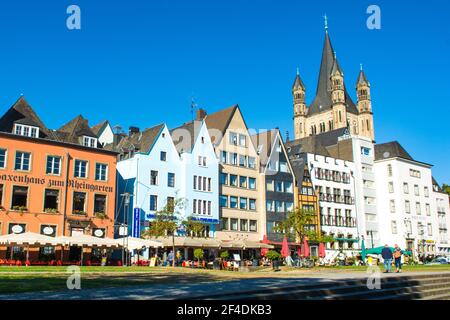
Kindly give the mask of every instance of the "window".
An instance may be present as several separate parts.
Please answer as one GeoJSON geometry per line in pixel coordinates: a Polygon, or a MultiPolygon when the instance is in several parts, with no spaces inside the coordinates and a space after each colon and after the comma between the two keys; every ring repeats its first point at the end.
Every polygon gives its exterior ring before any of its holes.
{"type": "Polygon", "coordinates": [[[250,157],[249,155],[248,160],[248,167],[252,169],[255,169],[256,167],[256,158],[254,157],[250,157]]]}
{"type": "Polygon", "coordinates": [[[230,220],[230,230],[233,231],[238,231],[238,219],[232,218],[230,220]]]}
{"type": "Polygon", "coordinates": [[[61,171],[61,157],[53,156],[47,156],[46,170],[46,174],[55,175],[59,175],[61,171]]]}
{"type": "Polygon", "coordinates": [[[280,201],[275,201],[276,212],[281,213],[279,212],[283,212],[285,211],[284,208],[284,202],[280,201]]]}
{"type": "Polygon", "coordinates": [[[429,223],[428,222],[427,227],[428,236],[432,236],[433,234],[432,229],[432,225],[433,224],[429,223]]]}
{"type": "Polygon", "coordinates": [[[239,145],[243,147],[246,147],[246,136],[242,134],[239,134],[239,145]]]}
{"type": "Polygon", "coordinates": [[[195,198],[193,201],[193,213],[196,214],[197,212],[197,201],[195,198]]]}
{"type": "Polygon", "coordinates": [[[231,157],[230,161],[232,165],[237,165],[238,163],[238,154],[236,153],[230,153],[230,157],[231,157]]]}
{"type": "Polygon", "coordinates": [[[248,179],[248,183],[249,189],[255,190],[256,188],[256,179],[254,178],[249,177],[248,179]]]}
{"type": "Polygon", "coordinates": [[[279,181],[276,181],[275,184],[275,191],[278,192],[283,192],[283,182],[279,181]]]}
{"type": "Polygon", "coordinates": [[[56,213],[58,212],[59,194],[59,190],[47,189],[45,189],[44,194],[44,212],[52,213],[56,213]]]}
{"type": "Polygon", "coordinates": [[[226,164],[227,162],[227,152],[225,151],[221,151],[221,163],[226,164]]]}
{"type": "Polygon", "coordinates": [[[220,173],[220,184],[223,185],[227,185],[228,183],[228,174],[226,173],[220,173]]]}
{"type": "Polygon", "coordinates": [[[83,146],[94,148],[98,147],[97,146],[97,139],[92,137],[84,136],[83,137],[83,146]]]}
{"type": "Polygon", "coordinates": [[[221,221],[221,230],[229,230],[229,219],[227,218],[222,218],[221,221]]]}
{"type": "Polygon", "coordinates": [[[419,196],[420,194],[419,190],[419,186],[418,185],[414,185],[414,190],[415,196],[419,196]]]}
{"type": "Polygon", "coordinates": [[[11,209],[16,210],[25,210],[27,209],[28,201],[28,187],[17,186],[13,186],[13,192],[12,196],[11,209]]]}
{"type": "Polygon", "coordinates": [[[72,213],[75,214],[85,215],[86,214],[85,210],[86,198],[86,193],[82,192],[74,192],[73,195],[73,200],[72,213]]]}
{"type": "Polygon", "coordinates": [[[197,177],[198,176],[194,175],[193,180],[193,189],[196,190],[197,190],[197,177]]]}
{"type": "Polygon", "coordinates": [[[202,190],[202,177],[200,176],[198,176],[197,180],[198,178],[198,190],[202,190]]]}
{"type": "Polygon", "coordinates": [[[206,157],[199,156],[198,159],[198,165],[201,166],[206,167],[206,157]]]}
{"type": "Polygon", "coordinates": [[[275,210],[274,205],[274,201],[270,200],[267,200],[266,203],[266,211],[270,212],[274,212],[275,211],[274,208],[275,210]]]}
{"type": "Polygon", "coordinates": [[[206,191],[207,189],[207,178],[205,177],[203,177],[203,191],[206,191]]]}
{"type": "Polygon", "coordinates": [[[393,193],[394,191],[394,187],[393,182],[388,182],[388,187],[389,193],[393,193]]]}
{"type": "Polygon", "coordinates": [[[250,220],[249,223],[249,231],[252,232],[257,232],[257,221],[255,220],[250,220]]]}
{"type": "Polygon", "coordinates": [[[390,200],[390,211],[391,213],[395,213],[395,200],[390,200]]]}
{"type": "Polygon", "coordinates": [[[247,165],[247,156],[241,155],[239,155],[239,166],[244,167],[248,166],[247,165]]]}
{"type": "Polygon", "coordinates": [[[237,186],[237,175],[234,175],[230,174],[230,186],[238,187],[237,186]]]}
{"type": "Polygon", "coordinates": [[[426,214],[427,216],[431,216],[431,213],[430,204],[427,204],[425,205],[426,209],[426,214]]]}
{"type": "Polygon", "coordinates": [[[429,188],[428,187],[424,187],[424,193],[425,197],[429,197],[429,188]]]}
{"type": "Polygon", "coordinates": [[[274,191],[274,182],[273,180],[269,180],[267,181],[266,182],[266,187],[267,191],[274,191]]]}
{"type": "Polygon", "coordinates": [[[410,213],[410,201],[406,200],[405,203],[405,211],[406,213],[410,213]]]}
{"type": "Polygon", "coordinates": [[[6,158],[7,152],[7,150],[5,149],[0,149],[0,168],[4,168],[6,167],[6,163],[7,157],[6,158]]]}
{"type": "Polygon", "coordinates": [[[158,196],[156,195],[150,195],[150,205],[149,210],[152,211],[157,211],[157,204],[158,196]]]}
{"type": "Polygon", "coordinates": [[[421,215],[421,206],[419,202],[416,202],[416,213],[417,215],[421,215]]]}
{"type": "MultiPolygon", "coordinates": [[[[4,185],[2,184],[0,184],[0,207],[2,206],[3,200],[3,191],[4,185]]],[[[1,228],[1,223],[0,226],[1,228]]]]}
{"type": "Polygon", "coordinates": [[[367,156],[371,155],[370,154],[371,149],[366,147],[361,147],[361,154],[367,156]]]}
{"type": "Polygon", "coordinates": [[[241,197],[240,200],[240,209],[242,210],[246,210],[247,208],[247,198],[245,198],[241,197]]]}
{"type": "Polygon", "coordinates": [[[79,178],[87,178],[87,161],[79,160],[75,160],[74,169],[74,177],[79,178]]]}
{"type": "Polygon", "coordinates": [[[218,200],[220,200],[219,204],[220,202],[220,207],[223,208],[229,207],[228,206],[228,196],[224,195],[220,195],[220,199],[218,200]]]}
{"type": "Polygon", "coordinates": [[[289,181],[285,181],[284,184],[284,191],[288,193],[293,193],[292,182],[289,181]]]}
{"type": "Polygon", "coordinates": [[[37,138],[39,134],[39,128],[37,127],[23,125],[19,124],[15,124],[14,134],[24,136],[35,138],[37,138]]]}
{"type": "Polygon", "coordinates": [[[238,198],[234,196],[230,196],[230,208],[235,209],[237,209],[238,205],[238,198]]]}
{"type": "Polygon", "coordinates": [[[165,162],[166,160],[167,162],[167,153],[163,151],[161,151],[160,154],[160,160],[165,162]]]}
{"type": "Polygon", "coordinates": [[[412,225],[411,221],[407,220],[406,219],[405,224],[406,232],[410,234],[412,233],[412,225]]]}
{"type": "Polygon", "coordinates": [[[151,170],[150,181],[150,185],[158,185],[158,171],[151,170]]]}
{"type": "Polygon", "coordinates": [[[201,214],[202,202],[203,201],[199,200],[197,202],[197,212],[195,213],[200,214],[201,214]]]}
{"type": "Polygon", "coordinates": [[[208,192],[211,192],[212,190],[212,179],[210,178],[208,178],[208,192]]]}
{"type": "Polygon", "coordinates": [[[256,200],[254,199],[249,199],[249,210],[251,210],[255,211],[256,209],[256,200]]]}
{"type": "Polygon", "coordinates": [[[403,189],[405,194],[408,194],[409,192],[409,188],[408,183],[404,182],[406,183],[403,183],[403,189]]]}
{"type": "Polygon", "coordinates": [[[94,197],[94,214],[106,214],[106,202],[107,198],[106,195],[104,195],[96,194],[94,197]]]}
{"type": "Polygon", "coordinates": [[[393,172],[392,170],[392,166],[393,165],[389,164],[387,166],[388,177],[392,177],[393,172]]]}
{"type": "Polygon", "coordinates": [[[106,164],[97,163],[96,166],[95,180],[100,181],[107,181],[108,167],[108,165],[106,164]]]}
{"type": "Polygon", "coordinates": [[[242,188],[247,188],[247,177],[243,176],[240,176],[239,179],[239,186],[242,188]]]}
{"type": "Polygon", "coordinates": [[[247,232],[248,230],[248,220],[244,219],[241,219],[240,222],[240,231],[247,232]]]}
{"type": "Polygon", "coordinates": [[[395,221],[391,221],[391,228],[392,234],[397,234],[397,222],[395,221]]]}
{"type": "Polygon", "coordinates": [[[232,132],[230,132],[229,136],[230,144],[234,145],[238,145],[238,138],[236,133],[232,132]]]}
{"type": "Polygon", "coordinates": [[[292,212],[294,209],[294,203],[292,202],[287,202],[285,203],[286,207],[286,212],[292,212]]]}
{"type": "Polygon", "coordinates": [[[421,175],[420,171],[412,169],[410,169],[410,176],[413,177],[420,178],[421,176],[421,175]]]}
{"type": "Polygon", "coordinates": [[[29,171],[30,169],[30,162],[31,154],[26,152],[18,152],[20,151],[16,152],[15,165],[15,170],[24,171],[29,171]]]}
{"type": "Polygon", "coordinates": [[[210,201],[208,201],[208,207],[207,214],[210,215],[211,215],[212,211],[211,208],[212,202],[210,201]]]}
{"type": "Polygon", "coordinates": [[[170,173],[169,171],[168,176],[168,187],[173,187],[171,188],[175,187],[175,175],[174,173],[170,173]]]}

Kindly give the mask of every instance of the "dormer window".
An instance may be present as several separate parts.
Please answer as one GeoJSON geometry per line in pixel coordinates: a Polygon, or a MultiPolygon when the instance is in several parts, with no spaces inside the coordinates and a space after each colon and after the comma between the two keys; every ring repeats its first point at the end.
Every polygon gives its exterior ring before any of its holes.
{"type": "Polygon", "coordinates": [[[97,148],[97,138],[89,137],[87,136],[83,136],[83,146],[94,148],[97,148]]]}
{"type": "Polygon", "coordinates": [[[38,127],[23,125],[19,124],[15,124],[14,130],[14,134],[24,136],[35,138],[37,138],[39,135],[39,129],[38,127]]]}

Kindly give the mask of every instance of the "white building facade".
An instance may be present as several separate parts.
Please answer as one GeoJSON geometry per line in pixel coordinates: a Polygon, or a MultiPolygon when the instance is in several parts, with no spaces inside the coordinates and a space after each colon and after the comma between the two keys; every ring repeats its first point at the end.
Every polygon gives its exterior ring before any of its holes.
{"type": "Polygon", "coordinates": [[[431,165],[414,160],[397,142],[377,145],[377,155],[375,163],[375,172],[377,179],[378,214],[379,218],[381,242],[392,246],[397,244],[403,249],[412,250],[414,259],[423,259],[437,255],[437,246],[439,239],[439,233],[436,204],[436,200],[433,196],[431,165]]]}
{"type": "Polygon", "coordinates": [[[358,229],[357,208],[355,204],[355,180],[353,176],[355,169],[353,162],[333,158],[320,155],[307,153],[307,163],[311,173],[311,179],[316,192],[319,196],[320,219],[321,231],[327,235],[334,237],[335,241],[327,244],[326,251],[326,260],[333,260],[341,252],[348,256],[353,256],[357,254],[359,247],[359,243],[360,233],[358,229]]]}
{"type": "Polygon", "coordinates": [[[436,204],[435,208],[436,208],[437,221],[439,233],[438,237],[437,250],[437,254],[443,256],[450,257],[450,235],[448,229],[450,226],[450,214],[449,195],[442,191],[438,185],[435,181],[433,184],[433,197],[436,204]]]}

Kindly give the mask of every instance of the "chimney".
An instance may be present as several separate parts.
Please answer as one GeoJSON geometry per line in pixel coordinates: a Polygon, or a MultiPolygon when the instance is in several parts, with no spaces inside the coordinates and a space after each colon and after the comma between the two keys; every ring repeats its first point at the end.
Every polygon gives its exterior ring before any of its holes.
{"type": "Polygon", "coordinates": [[[140,132],[140,129],[138,127],[134,127],[133,126],[129,127],[129,136],[134,135],[132,134],[136,134],[140,132]]]}
{"type": "Polygon", "coordinates": [[[202,121],[207,115],[207,113],[204,109],[200,108],[197,110],[197,114],[196,119],[198,121],[202,121]]]}

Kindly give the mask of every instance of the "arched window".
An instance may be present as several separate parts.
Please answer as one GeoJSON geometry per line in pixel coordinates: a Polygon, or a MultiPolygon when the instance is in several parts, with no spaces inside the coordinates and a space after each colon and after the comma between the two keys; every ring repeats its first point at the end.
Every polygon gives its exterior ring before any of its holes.
{"type": "Polygon", "coordinates": [[[366,120],[367,127],[367,131],[370,131],[370,127],[369,120],[366,120]]]}
{"type": "Polygon", "coordinates": [[[339,111],[339,122],[342,122],[342,114],[340,110],[339,111]]]}

